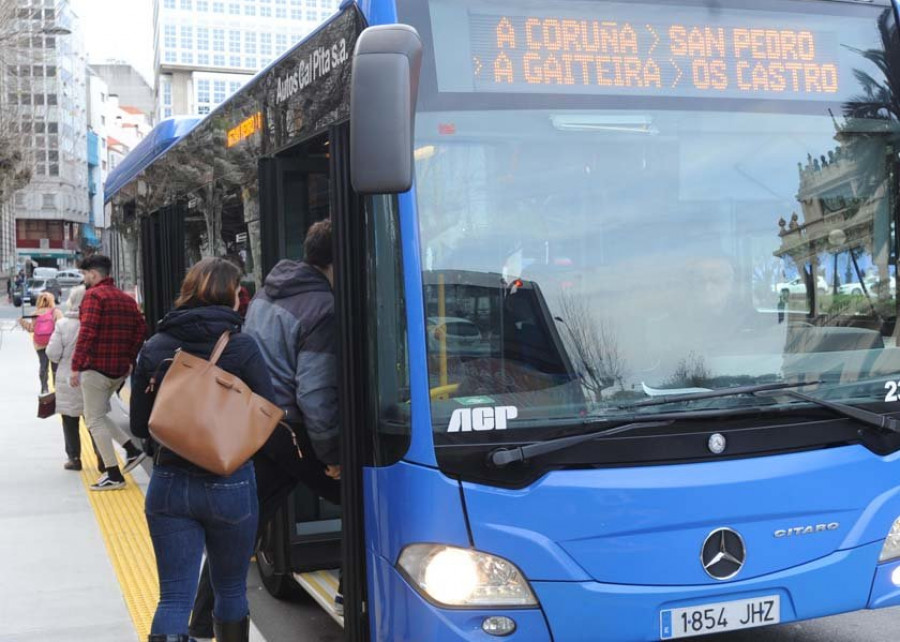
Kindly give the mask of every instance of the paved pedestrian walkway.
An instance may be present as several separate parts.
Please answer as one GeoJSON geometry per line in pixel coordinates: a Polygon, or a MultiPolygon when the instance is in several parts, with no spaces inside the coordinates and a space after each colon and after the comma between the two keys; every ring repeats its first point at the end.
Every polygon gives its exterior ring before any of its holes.
{"type": "MultiPolygon", "coordinates": [[[[84,468],[81,474],[62,469],[66,459],[60,418],[37,419],[38,363],[29,335],[17,327],[18,310],[0,302],[0,550],[5,554],[0,565],[0,642],[24,642],[54,640],[69,642],[119,642],[146,639],[158,599],[158,582],[153,553],[143,513],[144,496],[149,478],[149,462],[127,475],[128,487],[123,491],[92,493],[87,488],[97,477],[96,462],[86,429],[82,425],[82,456],[84,468]]],[[[266,642],[255,625],[251,624],[251,642],[266,642]]],[[[113,419],[127,423],[127,417],[114,406],[113,419]]]]}
{"type": "Polygon", "coordinates": [[[15,321],[1,320],[2,340],[0,347],[0,549],[3,553],[0,577],[0,642],[63,640],[67,642],[120,642],[139,639],[106,549],[95,515],[79,474],[62,469],[65,458],[60,417],[37,420],[38,362],[27,333],[13,329],[15,321]]]}

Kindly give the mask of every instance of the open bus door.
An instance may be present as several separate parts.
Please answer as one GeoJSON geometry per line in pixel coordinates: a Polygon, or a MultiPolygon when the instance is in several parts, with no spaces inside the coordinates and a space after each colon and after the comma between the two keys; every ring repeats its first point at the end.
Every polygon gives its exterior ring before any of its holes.
{"type": "MultiPolygon", "coordinates": [[[[341,621],[334,609],[334,599],[338,586],[338,570],[341,566],[341,509],[301,484],[287,499],[273,520],[265,526],[261,535],[257,561],[263,584],[272,595],[282,598],[293,596],[301,586],[337,620],[341,621]]],[[[277,262],[286,258],[295,260],[303,258],[303,242],[307,230],[313,223],[331,216],[333,210],[332,179],[327,136],[320,136],[284,151],[280,156],[261,159],[259,167],[260,213],[263,276],[269,273],[277,262]]]]}

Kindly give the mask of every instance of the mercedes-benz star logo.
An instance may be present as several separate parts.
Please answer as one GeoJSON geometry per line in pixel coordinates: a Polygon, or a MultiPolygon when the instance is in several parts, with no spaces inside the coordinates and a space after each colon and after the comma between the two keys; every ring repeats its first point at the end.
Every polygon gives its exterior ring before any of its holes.
{"type": "Polygon", "coordinates": [[[708,449],[714,454],[722,454],[726,450],[727,442],[725,436],[719,433],[715,433],[709,437],[708,444],[708,449]]]}
{"type": "Polygon", "coordinates": [[[702,548],[701,561],[706,573],[714,579],[722,581],[735,577],[741,570],[746,560],[746,551],[744,543],[740,535],[736,532],[727,528],[721,528],[711,533],[706,539],[702,548]]]}

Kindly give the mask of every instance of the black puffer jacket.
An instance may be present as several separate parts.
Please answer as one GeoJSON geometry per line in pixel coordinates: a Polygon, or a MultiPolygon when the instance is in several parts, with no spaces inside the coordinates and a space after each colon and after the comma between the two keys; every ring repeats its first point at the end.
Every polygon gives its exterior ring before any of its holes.
{"type": "MultiPolygon", "coordinates": [[[[241,318],[235,310],[222,306],[201,307],[175,310],[167,315],[160,324],[157,333],[145,344],[140,353],[131,379],[130,424],[132,433],[138,438],[149,438],[148,422],[156,394],[146,392],[150,379],[165,360],[172,358],[178,348],[208,360],[216,343],[223,332],[230,330],[233,334],[217,365],[224,370],[238,377],[248,385],[252,391],[273,402],[275,395],[268,369],[255,340],[248,335],[240,334],[241,318]]],[[[157,459],[159,464],[192,467],[190,463],[164,448],[157,459]]],[[[164,364],[161,373],[167,368],[164,364]]]]}

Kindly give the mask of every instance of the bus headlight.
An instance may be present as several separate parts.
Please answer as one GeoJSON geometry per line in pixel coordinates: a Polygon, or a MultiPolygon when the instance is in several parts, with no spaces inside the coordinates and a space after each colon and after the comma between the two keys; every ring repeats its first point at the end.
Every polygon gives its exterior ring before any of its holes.
{"type": "Polygon", "coordinates": [[[515,565],[502,558],[473,550],[433,544],[415,544],[405,548],[400,555],[398,566],[407,576],[415,588],[435,602],[446,606],[475,608],[486,607],[536,606],[537,601],[527,581],[515,565]]]}
{"type": "Polygon", "coordinates": [[[888,535],[885,540],[879,559],[880,564],[881,563],[900,558],[900,517],[894,523],[888,535]]]}

